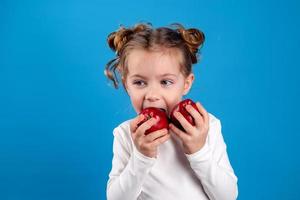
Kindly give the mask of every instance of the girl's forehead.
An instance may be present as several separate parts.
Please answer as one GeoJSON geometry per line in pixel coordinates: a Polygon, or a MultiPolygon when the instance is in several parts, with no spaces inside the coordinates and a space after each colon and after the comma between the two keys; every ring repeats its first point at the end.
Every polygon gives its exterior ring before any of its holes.
{"type": "Polygon", "coordinates": [[[127,65],[129,74],[136,73],[155,73],[153,72],[160,73],[174,73],[176,74],[180,72],[181,60],[182,59],[180,55],[175,51],[156,51],[136,50],[132,50],[128,56],[127,65]]]}

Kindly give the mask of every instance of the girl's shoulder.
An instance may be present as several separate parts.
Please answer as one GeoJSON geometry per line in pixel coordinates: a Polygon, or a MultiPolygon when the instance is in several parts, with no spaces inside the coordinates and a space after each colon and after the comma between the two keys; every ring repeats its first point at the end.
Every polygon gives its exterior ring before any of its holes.
{"type": "Polygon", "coordinates": [[[127,120],[121,123],[114,128],[113,133],[114,137],[120,137],[124,139],[129,140],[131,139],[130,132],[130,122],[132,119],[128,120],[127,120]]]}
{"type": "Polygon", "coordinates": [[[122,122],[113,129],[116,130],[126,132],[130,131],[130,123],[131,119],[127,120],[122,122]]]}
{"type": "Polygon", "coordinates": [[[209,117],[209,124],[212,125],[218,123],[220,123],[220,121],[216,116],[211,113],[208,113],[209,117]]]}

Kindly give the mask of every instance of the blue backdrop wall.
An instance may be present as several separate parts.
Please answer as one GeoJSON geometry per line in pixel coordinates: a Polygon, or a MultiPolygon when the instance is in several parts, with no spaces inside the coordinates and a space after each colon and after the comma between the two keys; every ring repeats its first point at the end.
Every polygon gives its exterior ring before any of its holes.
{"type": "Polygon", "coordinates": [[[128,97],[122,89],[114,90],[103,74],[104,65],[115,55],[106,44],[106,36],[121,25],[131,26],[138,22],[151,22],[155,27],[168,25],[177,21],[188,27],[195,27],[203,30],[206,36],[206,41],[202,51],[202,61],[195,66],[196,81],[188,97],[201,102],[207,110],[219,118],[222,122],[223,133],[232,165],[238,178],[239,199],[299,199],[300,195],[299,116],[299,75],[300,19],[299,12],[300,4],[296,1],[271,0],[253,1],[173,1],[98,1],[94,0],[74,1],[16,1],[0,0],[0,187],[0,199],[6,200],[23,199],[57,199],[105,199],[106,183],[111,166],[112,150],[112,129],[123,121],[135,116],[128,97]]]}

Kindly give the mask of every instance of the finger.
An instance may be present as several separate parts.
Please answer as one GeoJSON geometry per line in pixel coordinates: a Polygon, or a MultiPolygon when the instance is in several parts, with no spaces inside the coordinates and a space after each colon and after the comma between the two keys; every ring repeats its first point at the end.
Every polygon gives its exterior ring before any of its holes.
{"type": "Polygon", "coordinates": [[[199,111],[203,117],[204,121],[204,124],[209,124],[209,117],[208,113],[200,103],[201,102],[197,102],[196,105],[199,111]]]}
{"type": "Polygon", "coordinates": [[[155,147],[159,146],[159,145],[164,143],[165,142],[170,138],[170,134],[166,134],[163,136],[158,138],[152,142],[150,143],[151,147],[155,147]]]}
{"type": "Polygon", "coordinates": [[[146,130],[147,130],[152,127],[156,122],[157,124],[158,119],[157,118],[153,118],[153,117],[149,119],[138,127],[136,133],[137,131],[137,135],[139,136],[143,136],[145,134],[146,130]]]}
{"type": "Polygon", "coordinates": [[[190,124],[180,112],[176,111],[174,114],[175,117],[179,122],[187,133],[191,133],[192,132],[194,127],[190,124]]]}
{"type": "Polygon", "coordinates": [[[139,115],[133,119],[130,123],[130,127],[131,133],[135,133],[137,128],[138,128],[138,124],[144,119],[144,115],[142,114],[139,115]]]}
{"type": "Polygon", "coordinates": [[[185,108],[190,114],[194,119],[196,127],[201,127],[203,125],[204,121],[203,117],[202,116],[193,106],[189,105],[188,104],[185,108]]]}
{"type": "Polygon", "coordinates": [[[174,124],[170,123],[169,126],[171,131],[183,141],[187,141],[188,140],[190,136],[188,135],[184,132],[177,128],[174,124]]]}
{"type": "Polygon", "coordinates": [[[147,142],[151,142],[155,140],[160,137],[164,136],[164,135],[168,134],[168,130],[165,128],[163,129],[162,129],[152,132],[152,133],[145,136],[145,141],[147,142]]]}

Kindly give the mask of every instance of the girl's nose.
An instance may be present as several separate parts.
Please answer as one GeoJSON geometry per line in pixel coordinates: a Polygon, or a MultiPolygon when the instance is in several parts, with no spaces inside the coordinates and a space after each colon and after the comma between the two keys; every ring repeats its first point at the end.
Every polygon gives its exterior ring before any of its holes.
{"type": "Polygon", "coordinates": [[[151,102],[153,102],[157,100],[159,100],[159,96],[158,92],[159,92],[157,89],[153,88],[154,89],[149,89],[146,94],[145,99],[151,102]]]}

